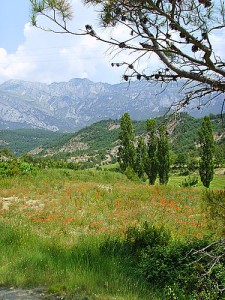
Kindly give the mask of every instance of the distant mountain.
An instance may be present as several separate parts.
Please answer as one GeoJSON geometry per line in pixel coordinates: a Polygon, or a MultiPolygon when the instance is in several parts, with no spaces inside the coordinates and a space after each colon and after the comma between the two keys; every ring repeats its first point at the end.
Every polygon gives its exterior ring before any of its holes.
{"type": "MultiPolygon", "coordinates": [[[[86,79],[72,79],[68,82],[63,82],[48,84],[15,80],[8,81],[0,85],[0,129],[35,128],[56,131],[72,132],[98,121],[110,119],[119,119],[123,113],[128,112],[133,120],[141,120],[156,117],[162,115],[167,112],[171,104],[175,101],[179,101],[182,97],[176,82],[163,91],[160,85],[155,85],[142,81],[137,81],[112,85],[105,83],[95,83],[86,79]]],[[[220,112],[221,106],[217,101],[212,103],[202,111],[194,110],[189,109],[190,113],[196,117],[202,117],[203,115],[211,113],[216,114],[220,112]]]]}

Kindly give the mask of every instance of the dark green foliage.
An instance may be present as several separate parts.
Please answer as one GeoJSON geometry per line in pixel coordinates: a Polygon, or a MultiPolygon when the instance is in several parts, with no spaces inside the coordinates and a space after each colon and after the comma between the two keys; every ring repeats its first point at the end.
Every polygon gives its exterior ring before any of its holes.
{"type": "MultiPolygon", "coordinates": [[[[14,153],[18,156],[25,152],[27,152],[39,146],[45,149],[45,148],[59,144],[64,144],[70,137],[71,139],[72,134],[68,134],[60,132],[54,132],[46,130],[32,129],[19,129],[15,130],[0,130],[0,140],[5,141],[10,151],[14,153]]],[[[4,148],[4,143],[3,146],[4,148]]],[[[0,147],[1,149],[1,144],[0,147]]]]}
{"type": "Polygon", "coordinates": [[[189,187],[194,186],[198,183],[198,177],[196,176],[191,177],[190,174],[181,184],[181,186],[185,187],[189,187]]]}
{"type": "Polygon", "coordinates": [[[213,134],[212,125],[209,117],[207,115],[203,120],[201,127],[198,132],[199,136],[200,148],[200,158],[201,158],[199,166],[199,171],[201,179],[202,182],[205,187],[209,188],[211,182],[213,178],[214,168],[214,164],[213,160],[215,148],[213,134]]]}
{"type": "Polygon", "coordinates": [[[194,153],[188,153],[187,166],[187,168],[189,172],[193,172],[197,170],[198,168],[198,160],[194,153]]]}
{"type": "Polygon", "coordinates": [[[186,172],[187,158],[187,154],[185,153],[178,153],[177,157],[174,163],[179,170],[180,175],[181,175],[185,174],[183,173],[186,172]]]}
{"type": "Polygon", "coordinates": [[[218,168],[223,166],[225,161],[225,140],[224,143],[220,145],[217,145],[215,148],[215,153],[214,151],[215,156],[214,163],[215,167],[217,167],[218,168]]]}
{"type": "Polygon", "coordinates": [[[138,176],[135,172],[133,168],[129,166],[128,166],[124,172],[124,173],[129,180],[134,181],[140,181],[139,177],[138,176]]]}
{"type": "Polygon", "coordinates": [[[118,152],[118,160],[121,170],[124,172],[128,166],[132,168],[133,170],[135,167],[135,148],[134,144],[135,138],[133,127],[130,117],[131,116],[127,113],[126,113],[121,117],[120,124],[121,129],[119,134],[120,146],[118,152]]]}
{"type": "Polygon", "coordinates": [[[221,294],[218,288],[218,284],[222,286],[224,285],[225,274],[224,272],[225,260],[221,261],[215,268],[212,268],[211,272],[207,273],[207,266],[210,262],[210,256],[204,255],[201,250],[208,246],[209,242],[206,238],[203,240],[196,240],[184,243],[177,243],[162,247],[158,246],[153,248],[148,248],[142,253],[142,257],[139,266],[140,273],[148,280],[150,284],[158,288],[168,290],[169,286],[176,298],[171,299],[189,299],[186,297],[190,296],[190,299],[215,300],[223,299],[221,294]]]}
{"type": "Polygon", "coordinates": [[[35,174],[37,169],[34,165],[34,164],[21,161],[20,161],[16,159],[12,159],[14,160],[9,160],[4,162],[0,162],[0,177],[11,177],[19,175],[24,175],[35,174]]]}
{"type": "Polygon", "coordinates": [[[145,171],[147,175],[149,180],[149,184],[153,185],[155,183],[158,172],[158,163],[157,150],[157,146],[158,140],[156,134],[156,121],[154,120],[147,120],[146,124],[147,124],[148,141],[147,142],[147,151],[148,155],[146,160],[145,163],[145,171]]]}
{"type": "Polygon", "coordinates": [[[220,229],[221,232],[224,236],[225,232],[225,190],[211,191],[213,190],[207,190],[203,193],[202,200],[202,204],[207,218],[208,224],[211,229],[215,228],[220,229]]]}
{"type": "Polygon", "coordinates": [[[121,257],[121,261],[126,260],[129,265],[130,270],[156,290],[159,289],[164,296],[163,299],[196,300],[217,300],[224,299],[224,291],[222,291],[225,285],[225,258],[222,254],[224,244],[215,243],[206,238],[199,240],[195,239],[191,241],[179,242],[174,242],[171,237],[169,232],[162,227],[158,228],[146,222],[140,227],[130,227],[125,233],[124,238],[109,238],[103,242],[100,248],[102,255],[121,257]],[[221,258],[215,266],[211,266],[213,262],[212,257],[217,255],[221,255],[221,258]]]}
{"type": "Polygon", "coordinates": [[[115,239],[109,238],[102,244],[101,249],[103,253],[108,254],[110,253],[114,255],[123,255],[127,256],[128,254],[131,259],[134,255],[136,260],[141,256],[141,252],[149,247],[166,246],[169,242],[171,238],[170,233],[163,228],[165,227],[157,227],[145,221],[140,227],[129,227],[125,233],[124,239],[113,238],[115,239]]]}
{"type": "MultiPolygon", "coordinates": [[[[71,157],[83,156],[88,155],[90,159],[82,168],[92,167],[101,164],[106,155],[110,155],[112,161],[115,163],[117,159],[115,154],[111,153],[111,149],[118,145],[119,120],[103,120],[80,130],[78,132],[69,134],[44,130],[32,129],[4,130],[0,131],[0,148],[7,146],[10,151],[19,155],[32,149],[39,147],[44,150],[34,157],[48,155],[50,149],[51,155],[51,159],[58,160],[62,159],[67,161],[71,157]],[[71,151],[71,144],[75,150],[71,151]],[[65,150],[69,144],[68,152],[65,150]],[[77,148],[77,143],[82,145],[77,148]],[[64,152],[59,150],[64,147],[64,152]]],[[[169,137],[171,150],[177,155],[180,153],[187,153],[188,157],[187,164],[187,169],[191,172],[196,170],[196,159],[198,155],[197,147],[198,137],[197,133],[198,129],[201,125],[201,119],[197,119],[185,113],[181,113],[174,121],[174,115],[163,117],[155,118],[156,124],[165,124],[166,121],[170,124],[175,124],[172,132],[169,137]]],[[[215,166],[223,166],[225,159],[225,149],[224,128],[220,115],[211,117],[211,119],[217,139],[217,145],[218,149],[215,162],[215,166]]],[[[132,123],[134,128],[135,134],[139,136],[145,136],[146,132],[146,121],[133,121],[132,123]]]]}
{"type": "Polygon", "coordinates": [[[159,127],[158,149],[157,151],[158,163],[158,168],[159,180],[160,184],[167,184],[169,179],[170,162],[169,157],[169,143],[168,134],[166,130],[166,127],[162,125],[162,126],[159,127]]]}
{"type": "Polygon", "coordinates": [[[144,178],[145,170],[145,166],[147,158],[147,152],[145,143],[143,137],[140,137],[138,141],[138,144],[136,150],[135,170],[139,178],[143,179],[144,178]]]}
{"type": "Polygon", "coordinates": [[[2,156],[6,158],[13,159],[11,158],[15,158],[15,154],[11,152],[8,148],[4,147],[5,148],[0,149],[0,156],[2,156]]]}
{"type": "Polygon", "coordinates": [[[157,246],[164,246],[168,245],[169,242],[171,237],[169,233],[163,228],[165,227],[160,227],[158,228],[146,222],[144,222],[142,226],[138,228],[138,227],[129,227],[125,234],[125,239],[123,247],[126,249],[126,253],[129,253],[133,255],[139,255],[143,249],[156,247],[157,246]]]}
{"type": "Polygon", "coordinates": [[[174,152],[178,154],[181,153],[187,153],[191,151],[193,151],[197,154],[195,145],[197,141],[197,132],[201,122],[201,120],[193,117],[189,115],[186,113],[182,113],[181,113],[178,118],[177,116],[176,125],[172,133],[172,140],[171,147],[174,152]]]}

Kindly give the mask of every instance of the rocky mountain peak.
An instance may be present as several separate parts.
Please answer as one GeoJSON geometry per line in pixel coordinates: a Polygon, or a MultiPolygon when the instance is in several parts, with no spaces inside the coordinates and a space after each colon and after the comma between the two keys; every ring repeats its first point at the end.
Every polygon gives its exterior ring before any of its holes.
{"type": "MultiPolygon", "coordinates": [[[[182,97],[179,91],[179,85],[170,85],[163,93],[160,85],[151,84],[143,81],[137,81],[112,85],[100,82],[95,83],[85,78],[74,78],[67,82],[56,82],[49,84],[16,80],[10,80],[0,85],[0,129],[13,128],[40,128],[52,130],[69,131],[74,131],[100,120],[111,119],[119,119],[123,113],[128,112],[132,119],[140,120],[159,116],[164,114],[169,108],[174,101],[179,101],[182,97]]],[[[204,114],[213,113],[219,113],[221,105],[211,103],[210,107],[204,111],[204,114]]]]}

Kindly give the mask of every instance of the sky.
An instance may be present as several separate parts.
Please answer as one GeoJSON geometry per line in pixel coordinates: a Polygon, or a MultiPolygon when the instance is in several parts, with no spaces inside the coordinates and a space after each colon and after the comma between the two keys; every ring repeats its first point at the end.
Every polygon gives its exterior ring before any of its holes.
{"type": "MultiPolygon", "coordinates": [[[[54,82],[67,81],[73,78],[87,78],[95,82],[99,82],[118,83],[122,81],[122,77],[123,71],[111,67],[112,57],[107,53],[108,47],[88,36],[83,37],[61,34],[57,34],[46,32],[31,26],[30,21],[31,10],[29,0],[0,0],[1,7],[0,14],[0,84],[10,79],[43,82],[49,83],[54,82]]],[[[86,24],[92,24],[97,26],[98,22],[97,17],[97,13],[91,8],[84,7],[80,0],[72,0],[74,17],[69,27],[75,30],[84,29],[86,24]]],[[[45,25],[45,19],[40,22],[45,25]]]]}
{"type": "MultiPolygon", "coordinates": [[[[46,32],[31,26],[30,21],[31,8],[29,0],[0,0],[1,9],[0,12],[0,84],[10,79],[32,81],[49,83],[54,82],[67,81],[73,78],[87,78],[95,82],[107,82],[112,84],[122,82],[122,77],[124,69],[120,68],[111,67],[111,62],[118,62],[110,51],[107,45],[97,41],[93,38],[89,36],[74,36],[66,34],[57,34],[46,32]]],[[[90,7],[84,7],[81,0],[71,0],[74,13],[74,17],[69,26],[76,32],[84,28],[86,24],[92,24],[95,29],[98,24],[97,13],[90,7]]],[[[225,30],[223,30],[213,37],[214,47],[218,55],[225,57],[225,30]]],[[[124,41],[123,36],[126,36],[126,32],[120,28],[115,28],[114,33],[118,40],[124,41]]],[[[152,68],[158,65],[158,60],[154,58],[149,59],[152,68]]],[[[122,54],[120,57],[119,62],[124,61],[129,62],[129,56],[122,54]]],[[[46,20],[40,20],[41,24],[46,25],[46,20]]],[[[102,35],[106,35],[103,29],[99,29],[102,35]]],[[[144,68],[149,67],[145,65],[139,67],[144,68]]]]}

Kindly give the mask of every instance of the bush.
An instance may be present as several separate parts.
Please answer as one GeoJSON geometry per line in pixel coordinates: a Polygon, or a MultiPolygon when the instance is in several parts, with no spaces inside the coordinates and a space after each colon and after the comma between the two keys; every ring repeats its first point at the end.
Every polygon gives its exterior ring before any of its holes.
{"type": "Polygon", "coordinates": [[[0,176],[3,177],[11,177],[19,175],[21,175],[36,174],[36,169],[32,163],[22,162],[19,161],[15,159],[13,160],[4,162],[0,162],[0,176]]]}
{"type": "Polygon", "coordinates": [[[140,180],[138,176],[130,166],[128,166],[124,172],[124,173],[128,179],[132,181],[136,181],[139,182],[140,180]]]}
{"type": "Polygon", "coordinates": [[[124,255],[129,255],[130,257],[135,256],[136,258],[142,253],[140,252],[149,247],[164,246],[168,244],[171,237],[169,232],[168,232],[162,227],[157,228],[153,225],[149,224],[148,222],[144,222],[141,226],[137,227],[129,227],[125,233],[124,238],[120,239],[117,238],[113,239],[110,238],[103,243],[101,247],[103,253],[108,253],[124,255]]]}
{"type": "Polygon", "coordinates": [[[188,187],[197,185],[198,181],[198,177],[196,176],[193,177],[189,176],[181,183],[182,188],[183,187],[188,187]]]}
{"type": "Polygon", "coordinates": [[[225,190],[211,191],[213,190],[207,190],[203,193],[202,198],[202,205],[207,217],[208,225],[211,229],[215,228],[220,230],[223,235],[225,232],[225,190]]]}
{"type": "Polygon", "coordinates": [[[225,291],[219,291],[219,286],[222,290],[225,285],[225,258],[223,254],[224,244],[213,243],[208,238],[186,242],[174,242],[171,238],[170,233],[162,227],[156,227],[146,222],[141,227],[129,227],[123,238],[109,238],[103,242],[100,248],[102,254],[107,255],[112,255],[120,259],[122,263],[126,262],[126,269],[135,274],[138,278],[147,283],[156,290],[160,290],[163,295],[163,299],[168,299],[173,300],[177,299],[182,300],[216,300],[223,299],[225,291]],[[213,265],[212,256],[218,254],[222,257],[215,266],[213,265]]]}
{"type": "Polygon", "coordinates": [[[189,299],[186,297],[190,297],[190,299],[215,300],[223,299],[222,296],[224,292],[220,293],[218,286],[224,286],[225,276],[224,268],[225,264],[225,261],[219,263],[216,268],[212,268],[210,272],[207,273],[206,267],[210,262],[210,257],[202,253],[201,251],[194,253],[193,249],[197,250],[201,250],[209,244],[209,242],[206,238],[205,240],[197,240],[187,243],[172,244],[165,246],[159,246],[151,248],[147,248],[143,253],[139,265],[139,269],[140,275],[147,279],[148,282],[158,288],[164,290],[165,294],[165,299],[189,299]],[[169,290],[170,292],[170,298],[169,295],[169,290]]]}

